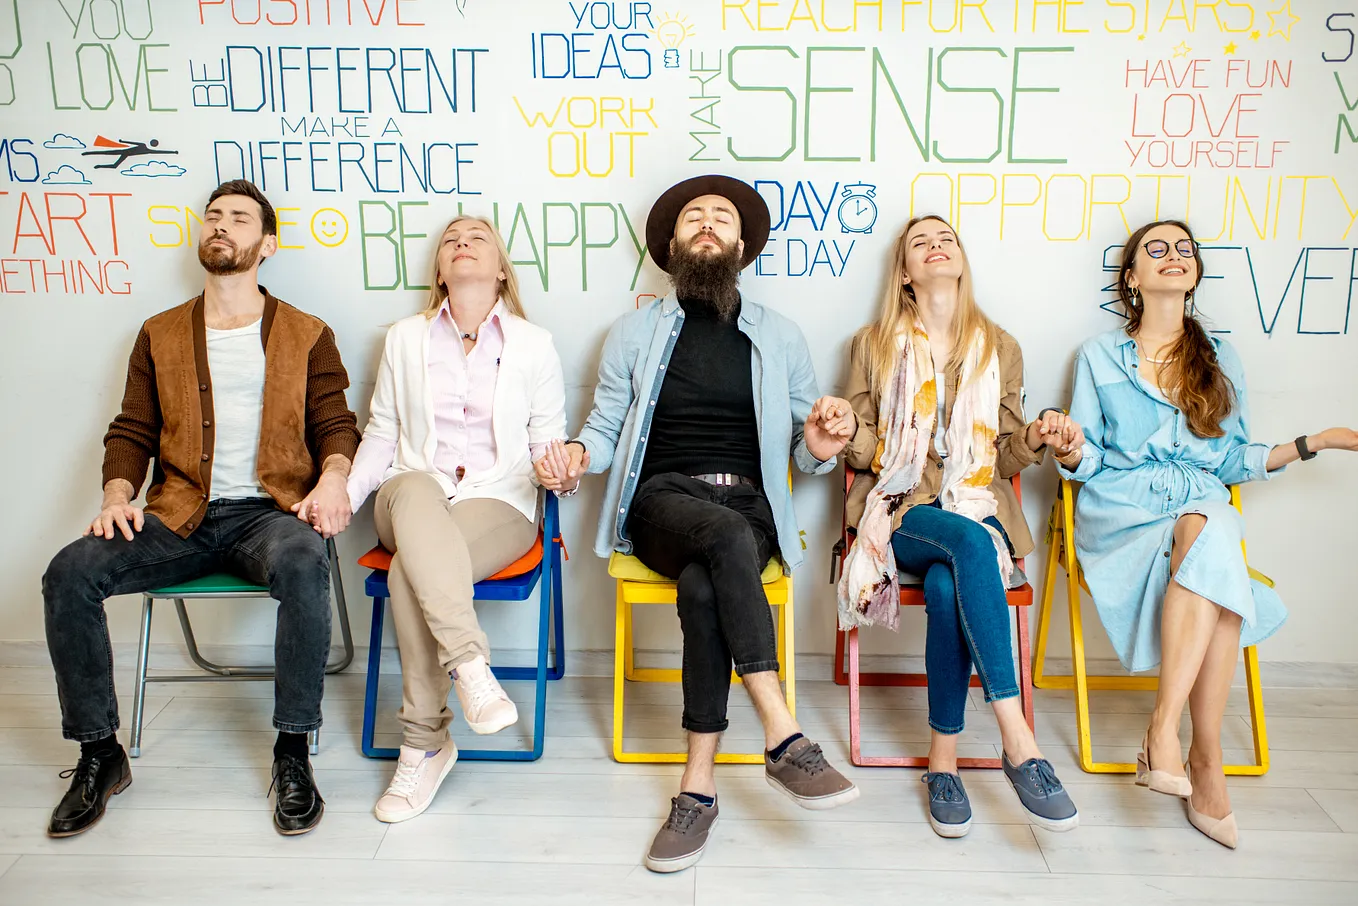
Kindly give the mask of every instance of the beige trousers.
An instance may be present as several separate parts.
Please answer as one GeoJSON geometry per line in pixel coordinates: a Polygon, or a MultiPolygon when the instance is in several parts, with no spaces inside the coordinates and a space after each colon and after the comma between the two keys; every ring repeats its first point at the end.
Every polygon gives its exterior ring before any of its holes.
{"type": "Polygon", "coordinates": [[[424,472],[408,472],[387,480],[378,491],[374,518],[379,539],[394,554],[388,578],[392,616],[402,663],[403,704],[399,713],[406,745],[431,751],[445,743],[452,714],[446,705],[452,682],[449,671],[479,655],[490,661],[488,641],[477,620],[473,604],[473,584],[490,576],[519,558],[532,546],[538,527],[511,504],[491,499],[473,499],[451,504],[436,480],[424,472]]]}

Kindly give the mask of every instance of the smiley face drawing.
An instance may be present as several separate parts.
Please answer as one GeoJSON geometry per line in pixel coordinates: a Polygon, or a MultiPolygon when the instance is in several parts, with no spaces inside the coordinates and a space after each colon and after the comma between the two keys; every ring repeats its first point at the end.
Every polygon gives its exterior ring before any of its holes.
{"type": "Polygon", "coordinates": [[[320,244],[326,247],[334,248],[343,243],[347,238],[349,227],[346,216],[338,210],[333,208],[323,208],[316,211],[313,215],[310,225],[312,236],[320,244]]]}

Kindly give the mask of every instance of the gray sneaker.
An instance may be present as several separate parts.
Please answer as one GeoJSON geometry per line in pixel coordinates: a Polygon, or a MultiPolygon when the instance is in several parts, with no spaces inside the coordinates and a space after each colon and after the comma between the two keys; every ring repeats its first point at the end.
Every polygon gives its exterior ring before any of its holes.
{"type": "Polygon", "coordinates": [[[929,821],[932,828],[939,836],[947,838],[958,838],[967,834],[971,825],[972,812],[966,792],[959,775],[954,773],[926,772],[920,780],[928,785],[930,795],[929,810],[929,821]]]}
{"type": "Polygon", "coordinates": [[[1078,827],[1079,821],[1077,810],[1047,759],[1030,759],[1015,767],[1004,753],[1002,757],[1003,769],[1033,823],[1049,831],[1058,832],[1070,831],[1078,827]]]}
{"type": "Polygon", "coordinates": [[[666,822],[657,834],[645,859],[645,866],[654,872],[663,873],[677,872],[696,864],[703,854],[710,832],[718,817],[718,805],[707,806],[688,794],[683,793],[672,799],[672,807],[666,822]]]}
{"type": "Polygon", "coordinates": [[[859,797],[859,789],[827,762],[819,745],[804,737],[792,743],[776,761],[765,752],[766,781],[802,807],[811,810],[828,810],[853,801],[859,797]]]}

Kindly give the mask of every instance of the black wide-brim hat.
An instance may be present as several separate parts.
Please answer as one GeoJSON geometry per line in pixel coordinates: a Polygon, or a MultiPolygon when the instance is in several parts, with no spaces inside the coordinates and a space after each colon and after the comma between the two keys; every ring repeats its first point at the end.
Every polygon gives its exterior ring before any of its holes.
{"type": "Polygon", "coordinates": [[[662,194],[652,207],[646,225],[646,240],[650,255],[659,267],[667,272],[670,255],[670,246],[678,216],[686,205],[694,199],[706,195],[719,195],[731,201],[739,214],[744,251],[741,267],[745,267],[755,260],[767,243],[770,229],[770,215],[766,202],[752,186],[737,178],[716,174],[710,174],[692,178],[679,182],[662,194]]]}

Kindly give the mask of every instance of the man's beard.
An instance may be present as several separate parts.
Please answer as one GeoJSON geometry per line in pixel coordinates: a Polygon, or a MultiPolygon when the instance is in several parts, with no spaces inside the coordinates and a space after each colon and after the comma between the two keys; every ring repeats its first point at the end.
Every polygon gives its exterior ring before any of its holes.
{"type": "Polygon", "coordinates": [[[218,276],[227,276],[247,272],[253,267],[258,260],[259,253],[263,240],[263,236],[256,244],[244,249],[237,249],[233,246],[225,247],[212,246],[208,244],[216,237],[207,237],[206,242],[200,242],[198,249],[198,256],[201,266],[210,274],[218,276]]]}
{"type": "Polygon", "coordinates": [[[676,248],[669,259],[668,270],[677,295],[681,299],[702,302],[721,321],[731,321],[740,303],[738,283],[742,263],[738,244],[726,244],[714,236],[710,237],[720,246],[720,253],[696,251],[695,244],[700,235],[686,245],[676,248]]]}

